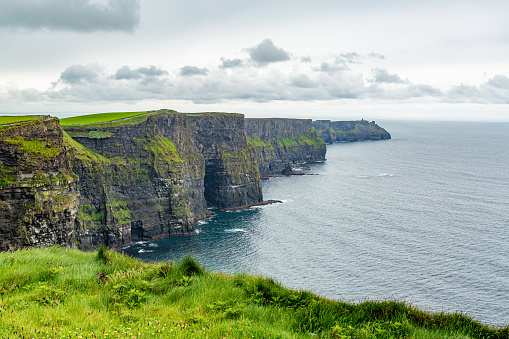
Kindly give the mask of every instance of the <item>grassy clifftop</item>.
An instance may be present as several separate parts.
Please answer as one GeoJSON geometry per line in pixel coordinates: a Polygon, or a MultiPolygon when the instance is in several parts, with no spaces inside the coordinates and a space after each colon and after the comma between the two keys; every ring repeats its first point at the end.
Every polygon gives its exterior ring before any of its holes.
{"type": "Polygon", "coordinates": [[[401,302],[367,302],[355,304],[325,299],[308,292],[288,289],[270,279],[243,274],[232,276],[207,271],[190,258],[185,258],[178,262],[144,263],[102,248],[92,253],[54,247],[47,249],[34,249],[0,254],[0,291],[2,295],[0,305],[0,338],[243,338],[481,338],[507,338],[509,328],[490,328],[460,314],[430,314],[408,306],[401,302]]]}

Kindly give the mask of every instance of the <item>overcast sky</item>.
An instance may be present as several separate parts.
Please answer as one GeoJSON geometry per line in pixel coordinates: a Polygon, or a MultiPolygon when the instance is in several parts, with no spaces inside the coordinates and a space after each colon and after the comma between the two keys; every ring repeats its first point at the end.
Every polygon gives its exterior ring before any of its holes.
{"type": "Polygon", "coordinates": [[[509,0],[434,0],[420,1],[398,0],[315,0],[311,1],[237,0],[0,0],[0,113],[75,113],[147,110],[169,108],[184,112],[216,111],[239,112],[249,117],[307,117],[317,119],[395,119],[484,120],[509,121],[509,0]]]}

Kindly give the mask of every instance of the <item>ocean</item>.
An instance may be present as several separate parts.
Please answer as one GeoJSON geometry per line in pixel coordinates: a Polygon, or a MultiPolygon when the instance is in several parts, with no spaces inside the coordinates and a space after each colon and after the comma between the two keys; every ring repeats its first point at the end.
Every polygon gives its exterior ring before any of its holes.
{"type": "Polygon", "coordinates": [[[168,238],[150,242],[139,242],[126,249],[127,254],[149,261],[173,260],[190,253],[210,270],[232,273],[245,272],[269,276],[288,287],[309,290],[331,298],[357,302],[368,300],[399,300],[429,311],[462,312],[486,324],[501,326],[509,323],[509,123],[434,122],[408,122],[386,121],[379,124],[391,133],[393,140],[328,144],[326,162],[299,165],[296,169],[307,175],[271,178],[261,182],[265,199],[281,199],[283,204],[275,204],[239,212],[220,212],[197,227],[198,235],[168,238]]]}

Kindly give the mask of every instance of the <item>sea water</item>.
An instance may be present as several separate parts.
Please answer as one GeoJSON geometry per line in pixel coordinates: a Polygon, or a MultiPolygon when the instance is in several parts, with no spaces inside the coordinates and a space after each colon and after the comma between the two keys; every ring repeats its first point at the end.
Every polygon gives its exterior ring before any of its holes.
{"type": "Polygon", "coordinates": [[[484,323],[494,325],[509,325],[509,123],[403,122],[386,121],[380,124],[392,134],[393,140],[328,144],[326,162],[307,164],[299,167],[304,176],[276,177],[261,182],[265,199],[278,199],[284,202],[245,211],[228,213],[216,211],[216,216],[199,225],[195,236],[173,237],[150,242],[137,243],[125,250],[128,254],[147,260],[173,260],[190,253],[209,269],[232,273],[241,271],[269,276],[289,287],[310,290],[327,297],[358,302],[365,300],[397,300],[407,302],[429,311],[463,312],[484,323]]]}

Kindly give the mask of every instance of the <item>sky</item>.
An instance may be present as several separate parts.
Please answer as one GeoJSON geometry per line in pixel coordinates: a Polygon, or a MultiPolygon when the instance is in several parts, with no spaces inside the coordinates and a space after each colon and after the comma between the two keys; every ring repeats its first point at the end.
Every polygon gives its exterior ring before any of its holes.
{"type": "Polygon", "coordinates": [[[342,120],[359,119],[382,119],[496,121],[509,121],[509,0],[432,0],[422,1],[400,0],[256,0],[0,0],[0,114],[44,113],[61,117],[87,113],[151,110],[165,108],[186,112],[218,111],[243,113],[248,117],[285,117],[342,120]]]}

